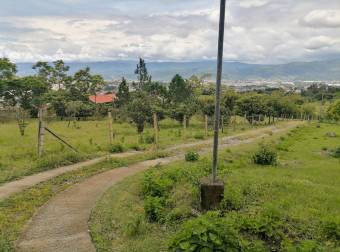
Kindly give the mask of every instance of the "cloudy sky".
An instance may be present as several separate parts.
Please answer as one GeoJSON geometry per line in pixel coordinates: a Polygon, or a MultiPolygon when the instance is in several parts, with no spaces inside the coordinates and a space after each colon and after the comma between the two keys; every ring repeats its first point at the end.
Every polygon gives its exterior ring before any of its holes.
{"type": "MultiPolygon", "coordinates": [[[[0,57],[5,56],[16,62],[28,62],[40,60],[53,60],[61,58],[70,61],[90,61],[120,59],[135,59],[140,56],[152,60],[187,61],[191,60],[214,59],[216,55],[219,8],[219,0],[0,0],[0,57]]],[[[281,63],[295,61],[304,61],[340,58],[340,0],[228,0],[227,20],[225,44],[225,60],[253,63],[281,63]]]]}

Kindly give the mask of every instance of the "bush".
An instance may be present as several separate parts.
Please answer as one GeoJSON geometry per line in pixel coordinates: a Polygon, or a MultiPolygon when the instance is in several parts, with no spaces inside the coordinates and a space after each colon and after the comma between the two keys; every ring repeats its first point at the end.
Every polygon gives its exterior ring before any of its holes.
{"type": "Polygon", "coordinates": [[[125,234],[129,237],[134,237],[138,235],[143,234],[146,230],[146,224],[143,216],[139,215],[137,216],[133,216],[129,219],[131,220],[126,224],[125,229],[125,234]]]}
{"type": "Polygon", "coordinates": [[[198,161],[199,157],[199,154],[196,152],[191,151],[187,153],[186,152],[185,159],[187,162],[193,162],[198,161]]]}
{"type": "Polygon", "coordinates": [[[112,145],[110,148],[110,152],[113,153],[120,153],[124,152],[124,147],[120,144],[119,143],[112,145]]]}
{"type": "Polygon", "coordinates": [[[340,147],[339,147],[333,151],[333,157],[338,158],[340,158],[340,147]]]}
{"type": "Polygon", "coordinates": [[[155,142],[155,137],[152,135],[145,135],[144,140],[145,143],[147,144],[151,144],[155,142]]]}
{"type": "MultiPolygon", "coordinates": [[[[227,219],[218,217],[216,213],[209,213],[209,214],[187,222],[183,226],[179,233],[176,234],[171,240],[169,244],[169,250],[178,252],[185,251],[243,251],[247,249],[242,241],[242,237],[234,226],[234,224],[227,219]]],[[[258,244],[253,251],[263,251],[264,247],[258,244]]]]}
{"type": "Polygon", "coordinates": [[[332,240],[336,241],[340,243],[340,218],[334,218],[336,219],[331,219],[324,221],[322,226],[323,228],[323,232],[326,238],[332,240]]]}
{"type": "Polygon", "coordinates": [[[254,154],[252,158],[254,163],[260,165],[276,165],[277,163],[277,153],[271,148],[265,145],[261,144],[259,150],[254,154]]]}
{"type": "Polygon", "coordinates": [[[204,140],[205,139],[205,135],[201,133],[196,133],[194,136],[195,139],[200,140],[204,140]]]}
{"type": "Polygon", "coordinates": [[[144,197],[150,196],[155,197],[163,197],[169,192],[171,188],[173,183],[172,182],[169,178],[160,177],[159,175],[152,171],[149,171],[145,173],[142,183],[142,192],[144,197]]]}
{"type": "Polygon", "coordinates": [[[164,221],[164,208],[165,202],[164,198],[156,196],[157,197],[149,196],[144,200],[144,207],[146,218],[151,222],[161,222],[163,219],[164,221]]]}

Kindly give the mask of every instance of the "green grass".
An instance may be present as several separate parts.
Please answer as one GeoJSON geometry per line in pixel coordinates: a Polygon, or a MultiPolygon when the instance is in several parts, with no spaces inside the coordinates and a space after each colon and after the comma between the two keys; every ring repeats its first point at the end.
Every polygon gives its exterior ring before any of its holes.
{"type": "MultiPolygon", "coordinates": [[[[46,132],[44,156],[38,160],[37,153],[37,120],[30,120],[25,132],[25,137],[20,135],[17,123],[10,123],[0,124],[0,184],[42,171],[77,162],[99,156],[109,153],[112,149],[109,144],[108,129],[108,123],[106,120],[98,121],[83,121],[77,122],[74,126],[72,122],[68,128],[68,121],[51,121],[47,126],[77,149],[80,150],[78,154],[73,152],[46,132]]],[[[184,132],[181,125],[174,121],[167,119],[160,122],[159,148],[161,149],[171,145],[191,141],[197,141],[205,138],[204,134],[203,123],[199,117],[192,119],[189,128],[184,132]]],[[[142,136],[138,135],[134,126],[127,123],[114,123],[113,127],[115,135],[114,144],[118,144],[122,146],[124,150],[143,150],[148,149],[153,145],[148,140],[153,134],[153,130],[151,126],[147,126],[142,136]]],[[[250,125],[241,123],[237,126],[237,131],[249,128],[250,125]]],[[[210,132],[208,136],[212,136],[212,132],[210,132]]]]}
{"type": "Polygon", "coordinates": [[[258,246],[256,251],[340,251],[340,160],[332,156],[333,150],[340,146],[339,137],[335,138],[326,137],[326,133],[332,131],[340,135],[340,129],[338,125],[321,124],[320,129],[314,124],[307,124],[291,131],[285,137],[281,134],[272,136],[266,143],[275,147],[278,153],[278,164],[273,166],[261,166],[253,164],[252,157],[258,148],[258,143],[236,146],[220,152],[220,177],[225,181],[225,196],[218,213],[212,217],[198,212],[198,183],[200,178],[209,174],[211,161],[208,157],[203,157],[196,163],[181,161],[155,169],[145,175],[140,175],[126,180],[110,189],[99,202],[92,214],[90,222],[91,234],[98,251],[166,251],[170,242],[182,238],[193,230],[196,224],[189,221],[213,220],[217,223],[226,222],[240,234],[234,239],[239,239],[249,252],[249,246],[258,246]],[[153,205],[159,218],[152,223],[145,214],[146,199],[153,197],[152,190],[164,201],[163,205],[153,205]],[[145,194],[145,184],[148,185],[149,194],[145,194]]]}
{"type": "Polygon", "coordinates": [[[0,251],[14,251],[14,243],[18,238],[24,226],[27,222],[33,216],[37,209],[47,202],[51,197],[75,184],[80,182],[96,174],[115,168],[129,165],[140,161],[167,156],[167,153],[161,152],[149,152],[145,154],[139,154],[129,158],[130,159],[108,159],[100,163],[67,173],[37,185],[0,202],[0,251]]]}

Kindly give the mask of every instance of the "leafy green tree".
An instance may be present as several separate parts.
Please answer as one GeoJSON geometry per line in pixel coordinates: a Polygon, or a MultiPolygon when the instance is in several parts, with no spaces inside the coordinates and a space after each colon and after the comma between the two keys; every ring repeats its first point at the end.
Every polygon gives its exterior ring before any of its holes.
{"type": "Polygon", "coordinates": [[[125,78],[122,78],[122,80],[118,88],[117,97],[117,101],[116,99],[115,104],[118,106],[116,107],[121,107],[128,103],[130,99],[129,84],[128,86],[127,82],[125,78]]]}
{"type": "Polygon", "coordinates": [[[89,95],[95,95],[98,91],[102,89],[105,84],[104,79],[99,75],[92,75],[89,67],[85,67],[87,68],[80,70],[74,74],[73,81],[66,86],[66,88],[71,94],[75,101],[76,100],[87,101],[89,95]]]}
{"type": "Polygon", "coordinates": [[[168,96],[169,94],[169,99],[170,101],[175,103],[182,102],[188,99],[192,98],[193,94],[194,96],[193,87],[178,74],[176,74],[171,81],[169,87],[168,96]]]}
{"type": "Polygon", "coordinates": [[[0,58],[0,80],[9,80],[14,78],[17,72],[17,69],[15,64],[10,62],[11,61],[7,58],[0,58]]]}
{"type": "Polygon", "coordinates": [[[65,111],[67,116],[74,118],[77,118],[78,120],[82,117],[86,117],[85,118],[90,116],[93,115],[94,109],[90,104],[80,101],[71,101],[66,103],[66,109],[65,111]]]}
{"type": "Polygon", "coordinates": [[[149,74],[144,59],[140,58],[136,68],[135,73],[137,75],[138,81],[137,86],[136,88],[140,90],[144,90],[145,85],[149,83],[151,83],[152,76],[150,75],[149,74]]]}
{"type": "Polygon", "coordinates": [[[238,114],[241,116],[247,115],[247,120],[252,124],[254,120],[258,120],[259,117],[256,116],[261,115],[266,115],[268,110],[263,95],[255,94],[252,94],[245,96],[238,100],[237,104],[238,108],[238,114]]]}
{"type": "Polygon", "coordinates": [[[38,61],[37,63],[32,66],[32,69],[37,70],[37,76],[44,80],[48,85],[51,89],[53,84],[54,84],[53,75],[53,67],[48,64],[50,63],[42,61],[38,61]]]}
{"type": "Polygon", "coordinates": [[[150,101],[150,99],[148,99],[148,95],[145,92],[141,91],[137,91],[133,93],[132,94],[131,100],[127,105],[127,112],[129,117],[135,124],[137,128],[137,131],[140,135],[144,130],[145,123],[150,120],[151,117],[152,119],[152,107],[150,101]]]}
{"type": "Polygon", "coordinates": [[[340,121],[340,100],[338,100],[330,106],[328,110],[328,117],[331,119],[338,121],[340,121]]]}
{"type": "Polygon", "coordinates": [[[34,115],[38,107],[42,104],[43,100],[43,96],[48,90],[46,84],[41,78],[33,76],[29,76],[27,77],[20,78],[9,80],[7,81],[3,88],[2,93],[3,98],[6,105],[11,106],[19,106],[26,110],[31,110],[34,115]]]}

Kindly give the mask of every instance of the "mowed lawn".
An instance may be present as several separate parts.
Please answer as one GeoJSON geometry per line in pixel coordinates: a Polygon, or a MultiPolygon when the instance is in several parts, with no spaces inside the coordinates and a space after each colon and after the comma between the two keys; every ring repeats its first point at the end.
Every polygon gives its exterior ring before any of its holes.
{"type": "MultiPolygon", "coordinates": [[[[54,121],[47,123],[47,127],[77,149],[79,153],[74,152],[66,146],[61,143],[47,132],[45,134],[44,154],[42,158],[38,159],[37,154],[37,138],[38,124],[37,120],[30,120],[25,131],[25,135],[21,137],[17,123],[0,123],[0,184],[27,175],[80,161],[98,156],[104,155],[110,152],[108,120],[90,121],[81,121],[69,124],[67,121],[54,121]]],[[[204,139],[205,135],[204,124],[201,117],[195,117],[191,121],[189,126],[185,132],[182,126],[177,122],[173,120],[167,119],[160,122],[159,148],[164,148],[178,143],[187,142],[204,139]]],[[[114,141],[114,145],[121,145],[124,151],[133,150],[145,150],[152,147],[153,128],[149,125],[146,126],[145,131],[142,135],[138,135],[133,124],[125,123],[113,123],[114,141]]],[[[249,124],[238,124],[237,130],[249,128],[249,124]]],[[[209,134],[211,137],[212,133],[210,130],[209,134]]]]}
{"type": "MultiPolygon", "coordinates": [[[[244,243],[254,247],[244,251],[340,251],[340,159],[332,156],[333,150],[340,148],[340,125],[321,124],[320,127],[313,123],[302,126],[285,135],[274,136],[265,143],[274,146],[278,154],[278,164],[274,166],[261,166],[253,164],[251,157],[258,148],[258,143],[232,147],[220,152],[220,177],[225,181],[225,198],[218,214],[208,217],[204,214],[198,214],[198,191],[197,184],[192,182],[201,177],[208,175],[210,168],[210,157],[203,157],[196,163],[181,161],[152,170],[152,185],[162,189],[165,205],[158,208],[156,215],[160,215],[160,221],[150,222],[145,215],[143,189],[151,178],[144,175],[135,176],[111,188],[100,200],[93,212],[90,224],[92,236],[98,251],[166,251],[175,234],[185,226],[184,234],[194,232],[187,223],[193,220],[208,218],[217,220],[217,222],[227,221],[239,234],[238,239],[243,239],[244,243]],[[328,132],[335,132],[338,137],[330,137],[328,132]],[[173,186],[161,187],[169,184],[173,186]]],[[[179,239],[178,234],[175,239],[179,239]]]]}

